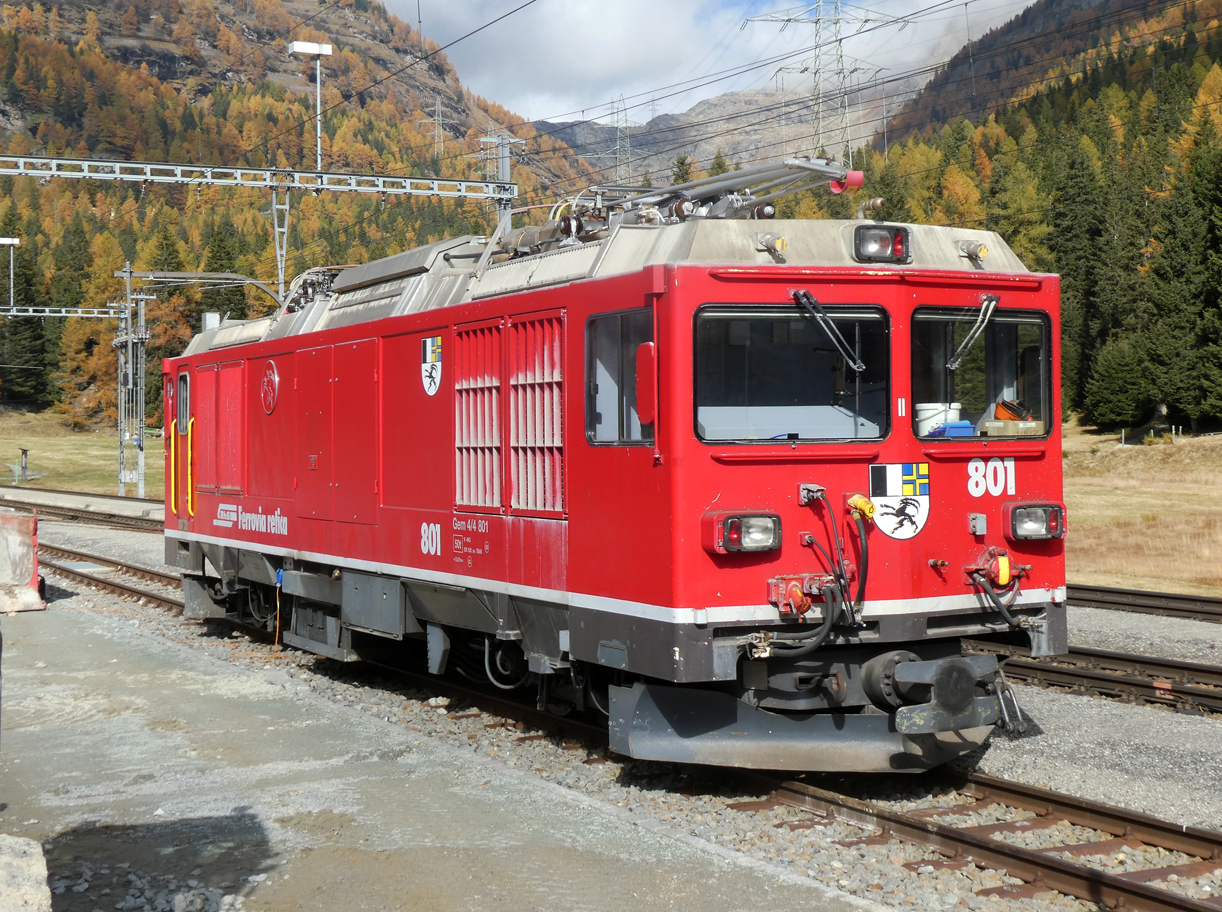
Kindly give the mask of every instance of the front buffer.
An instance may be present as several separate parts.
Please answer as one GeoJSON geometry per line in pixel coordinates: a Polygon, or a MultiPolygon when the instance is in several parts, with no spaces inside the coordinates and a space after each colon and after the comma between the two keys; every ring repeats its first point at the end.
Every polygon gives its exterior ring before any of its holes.
{"type": "Polygon", "coordinates": [[[610,748],[637,759],[762,769],[814,771],[919,772],[938,766],[977,748],[986,741],[1001,713],[997,698],[986,684],[994,679],[997,666],[994,656],[958,656],[900,664],[894,671],[894,682],[911,702],[889,713],[878,710],[853,713],[816,712],[810,713],[773,712],[723,691],[638,681],[630,687],[610,687],[610,748]]]}

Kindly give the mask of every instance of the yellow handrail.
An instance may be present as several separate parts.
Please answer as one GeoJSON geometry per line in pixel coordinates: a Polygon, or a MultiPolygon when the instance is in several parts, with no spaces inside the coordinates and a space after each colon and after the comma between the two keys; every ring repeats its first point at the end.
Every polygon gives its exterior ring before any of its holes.
{"type": "Polygon", "coordinates": [[[171,423],[169,435],[170,489],[170,508],[173,515],[177,516],[177,449],[176,445],[177,431],[177,422],[175,418],[171,423]]]}
{"type": "Polygon", "coordinates": [[[187,439],[188,452],[187,457],[187,501],[188,513],[192,518],[195,514],[195,493],[193,465],[193,429],[195,422],[195,418],[191,417],[188,422],[187,439]]]}

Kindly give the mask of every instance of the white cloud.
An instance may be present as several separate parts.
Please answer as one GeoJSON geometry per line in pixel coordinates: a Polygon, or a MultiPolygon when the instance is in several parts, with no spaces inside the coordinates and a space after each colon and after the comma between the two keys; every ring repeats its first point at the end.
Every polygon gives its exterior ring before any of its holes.
{"type": "MultiPolygon", "coordinates": [[[[635,108],[628,115],[634,121],[647,121],[652,110],[661,113],[684,111],[703,98],[734,90],[772,86],[779,64],[767,64],[734,77],[714,81],[715,74],[801,51],[814,43],[813,25],[758,22],[741,29],[745,19],[784,9],[786,4],[727,0],[538,0],[532,5],[445,51],[466,88],[532,120],[606,117],[621,95],[635,108]],[[676,86],[689,80],[697,84],[682,90],[676,86]]],[[[891,73],[949,55],[963,43],[969,22],[960,1],[903,28],[891,26],[844,41],[845,51],[864,68],[890,67],[891,73]]],[[[522,0],[421,1],[424,34],[443,46],[520,5],[522,0]]],[[[1022,11],[1023,0],[972,0],[968,10],[973,38],[1022,11]]],[[[918,0],[873,0],[869,7],[888,16],[908,15],[932,5],[918,0]]],[[[388,9],[409,23],[416,23],[416,4],[408,0],[388,0],[388,9]]],[[[781,77],[790,88],[807,78],[794,74],[781,77]]],[[[846,39],[856,26],[844,26],[846,39]]],[[[805,62],[799,53],[789,62],[805,62]]]]}

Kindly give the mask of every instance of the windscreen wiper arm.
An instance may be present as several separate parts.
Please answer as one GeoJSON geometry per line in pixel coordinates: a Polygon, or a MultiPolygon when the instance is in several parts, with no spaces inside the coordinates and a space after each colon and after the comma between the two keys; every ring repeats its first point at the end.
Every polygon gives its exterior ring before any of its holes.
{"type": "Polygon", "coordinates": [[[982,299],[982,306],[976,322],[955,353],[946,364],[946,369],[952,371],[957,370],[992,316],[999,302],[999,296],[993,295],[984,295],[982,299]]]}
{"type": "Polygon", "coordinates": [[[805,289],[796,289],[791,292],[794,301],[805,309],[822,329],[849,367],[858,372],[865,371],[865,365],[857,356],[852,353],[848,344],[832,320],[820,304],[805,289]]]}

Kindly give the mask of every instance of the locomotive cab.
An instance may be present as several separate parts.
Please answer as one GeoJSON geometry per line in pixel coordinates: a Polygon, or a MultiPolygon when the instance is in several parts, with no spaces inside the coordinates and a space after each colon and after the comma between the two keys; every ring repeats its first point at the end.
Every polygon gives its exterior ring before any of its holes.
{"type": "MultiPolygon", "coordinates": [[[[671,467],[672,518],[684,548],[673,557],[693,626],[673,637],[661,623],[652,631],[673,653],[627,642],[623,667],[675,683],[640,680],[612,689],[611,742],[619,751],[656,759],[803,769],[924,769],[982,742],[1000,718],[998,666],[993,655],[963,654],[963,639],[1002,639],[1044,656],[1065,650],[1059,448],[1055,427],[1052,324],[1056,317],[1056,278],[899,271],[865,280],[834,268],[795,276],[772,267],[724,271],[678,267],[658,313],[663,404],[657,431],[659,458],[671,467]],[[676,685],[699,676],[727,683],[694,691],[676,685]]],[[[914,255],[956,244],[951,231],[910,226],[914,255]]],[[[819,229],[774,222],[791,237],[819,229]]]]}
{"type": "Polygon", "coordinates": [[[613,749],[645,759],[798,770],[924,770],[979,747],[1001,717],[997,659],[965,649],[965,640],[1005,640],[1046,656],[1066,649],[1060,471],[1057,277],[1030,273],[991,231],[864,221],[777,221],[769,201],[786,187],[852,186],[855,176],[828,162],[789,161],[657,191],[585,193],[545,226],[438,242],[355,268],[314,271],[279,312],[261,321],[228,322],[195,338],[184,357],[167,362],[167,559],[183,568],[188,612],[264,626],[290,644],[339,659],[417,655],[431,673],[456,672],[607,718],[613,749]]]}

